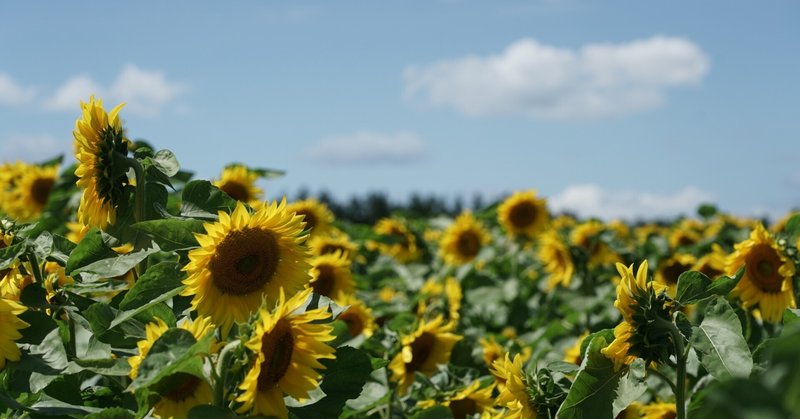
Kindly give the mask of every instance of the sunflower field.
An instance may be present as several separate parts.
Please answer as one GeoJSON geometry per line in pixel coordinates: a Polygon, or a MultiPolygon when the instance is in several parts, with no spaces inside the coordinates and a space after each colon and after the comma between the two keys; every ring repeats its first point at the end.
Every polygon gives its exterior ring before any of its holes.
{"type": "Polygon", "coordinates": [[[107,111],[100,99],[91,98],[75,110],[74,157],[40,163],[6,162],[0,166],[0,408],[4,417],[185,418],[269,417],[286,418],[775,418],[800,417],[800,313],[797,309],[800,215],[789,214],[776,223],[734,217],[706,204],[694,218],[635,224],[550,214],[545,200],[532,191],[518,191],[499,202],[454,216],[419,217],[401,210],[371,225],[337,219],[326,205],[315,199],[266,201],[257,181],[283,175],[281,171],[229,164],[216,180],[195,179],[169,150],[158,150],[143,140],[131,140],[122,121],[123,104],[107,111]]]}

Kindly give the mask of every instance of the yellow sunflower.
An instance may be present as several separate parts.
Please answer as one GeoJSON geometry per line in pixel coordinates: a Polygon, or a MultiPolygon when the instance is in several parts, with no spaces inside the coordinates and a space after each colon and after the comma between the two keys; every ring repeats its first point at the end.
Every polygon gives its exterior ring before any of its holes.
{"type": "Polygon", "coordinates": [[[641,418],[641,410],[643,406],[640,402],[634,401],[629,405],[622,411],[617,415],[616,419],[637,419],[641,418]]]}
{"type": "Polygon", "coordinates": [[[662,261],[659,268],[655,274],[655,280],[659,283],[665,285],[669,296],[674,298],[676,292],[678,279],[681,274],[692,269],[698,261],[693,255],[686,253],[676,253],[666,260],[662,261]]]}
{"type": "MultiPolygon", "coordinates": [[[[454,419],[464,419],[480,413],[481,418],[489,418],[493,412],[494,414],[492,393],[494,389],[494,385],[490,385],[482,388],[480,380],[474,380],[467,386],[439,404],[449,408],[454,419]]],[[[434,400],[429,400],[418,403],[418,407],[427,408],[437,405],[434,400]]]]}
{"type": "Polygon", "coordinates": [[[223,169],[219,180],[212,181],[213,185],[220,189],[232,198],[240,202],[249,203],[260,200],[264,191],[255,184],[259,177],[256,172],[250,170],[246,167],[241,165],[233,165],[223,169]]]}
{"type": "Polygon", "coordinates": [[[547,288],[551,290],[560,285],[566,288],[570,286],[575,269],[572,257],[568,246],[560,237],[556,230],[549,230],[540,235],[540,246],[538,252],[539,259],[541,260],[548,275],[548,279],[547,288]]]}
{"type": "Polygon", "coordinates": [[[73,243],[77,244],[83,239],[90,229],[90,227],[80,223],[76,222],[67,222],[66,225],[68,229],[66,236],[67,239],[73,243]]]}
{"type": "Polygon", "coordinates": [[[719,244],[713,243],[711,252],[710,252],[699,258],[692,268],[692,270],[701,272],[711,279],[714,279],[724,274],[727,254],[719,244]]]}
{"type": "Polygon", "coordinates": [[[705,230],[705,226],[699,221],[691,219],[683,219],[677,224],[669,235],[668,240],[670,247],[674,249],[680,247],[691,246],[697,243],[701,240],[705,230]]]}
{"type": "Polygon", "coordinates": [[[504,358],[499,359],[494,362],[492,366],[492,373],[504,384],[500,387],[500,393],[496,399],[496,404],[509,410],[506,413],[505,418],[519,419],[534,419],[538,416],[537,412],[528,395],[526,378],[523,368],[523,360],[520,354],[515,355],[512,361],[507,353],[504,358]]]}
{"type": "Polygon", "coordinates": [[[327,254],[312,258],[310,262],[311,267],[309,272],[311,276],[311,282],[307,285],[316,293],[331,298],[333,298],[341,293],[352,294],[355,289],[355,283],[352,277],[350,266],[350,261],[342,253],[338,252],[333,254],[327,254]]]}
{"type": "Polygon", "coordinates": [[[580,366],[582,362],[582,357],[583,355],[580,350],[583,342],[585,338],[589,335],[589,331],[586,331],[578,337],[574,344],[566,349],[564,358],[564,362],[575,364],[580,366]]]}
{"type": "Polygon", "coordinates": [[[629,226],[622,221],[617,219],[610,221],[607,225],[608,229],[614,232],[619,239],[625,240],[629,239],[631,234],[629,226]]]}
{"type": "Polygon", "coordinates": [[[18,160],[17,162],[5,162],[0,165],[0,213],[9,213],[10,207],[14,206],[13,192],[18,181],[22,175],[26,172],[29,165],[18,160]]]}
{"type": "Polygon", "coordinates": [[[103,108],[102,100],[97,100],[92,96],[88,103],[81,102],[82,116],[76,122],[73,133],[75,140],[75,154],[78,164],[75,174],[78,178],[77,186],[83,190],[77,215],[82,224],[103,229],[109,224],[115,224],[117,209],[124,197],[124,187],[129,184],[128,176],[120,171],[119,157],[127,155],[129,142],[125,137],[119,113],[124,104],[120,104],[107,113],[103,108]]]}
{"type": "Polygon", "coordinates": [[[0,369],[4,368],[7,361],[19,361],[21,353],[15,342],[22,337],[19,330],[27,327],[30,325],[17,317],[26,311],[26,307],[14,301],[3,298],[0,298],[0,369]]]}
{"type": "Polygon", "coordinates": [[[323,235],[314,235],[308,240],[308,244],[312,256],[318,256],[340,252],[352,261],[358,253],[358,246],[350,240],[346,233],[340,231],[335,229],[330,229],[323,235]]]}
{"type": "MultiPolygon", "coordinates": [[[[213,403],[212,388],[204,378],[185,373],[178,373],[171,379],[175,380],[173,389],[162,397],[155,405],[153,409],[154,416],[166,419],[171,418],[182,419],[187,417],[189,411],[195,406],[213,403]]],[[[145,338],[137,343],[138,354],[128,358],[128,362],[131,368],[129,375],[133,380],[138,376],[138,370],[143,360],[147,355],[155,342],[160,337],[170,328],[163,320],[156,318],[156,322],[150,323],[145,326],[145,338]]],[[[195,339],[200,340],[214,331],[215,327],[207,317],[199,317],[192,322],[186,320],[177,327],[191,332],[195,339]]]]}
{"type": "Polygon", "coordinates": [[[10,204],[6,212],[13,218],[25,222],[30,221],[39,217],[47,203],[51,191],[58,175],[58,166],[54,165],[45,167],[34,165],[29,165],[16,181],[14,187],[10,192],[8,197],[10,204]]]}
{"type": "Polygon", "coordinates": [[[396,290],[388,286],[385,286],[380,289],[378,293],[378,297],[382,302],[387,303],[391,303],[399,299],[403,299],[406,297],[400,293],[396,290]]]}
{"type": "Polygon", "coordinates": [[[505,352],[504,346],[497,342],[494,336],[492,334],[487,338],[482,338],[478,341],[482,349],[482,355],[485,362],[487,366],[491,368],[494,362],[502,357],[505,352]]]}
{"type": "Polygon", "coordinates": [[[677,408],[675,403],[654,402],[639,408],[640,417],[646,419],[674,419],[677,414],[677,408]]]}
{"type": "Polygon", "coordinates": [[[306,226],[306,230],[309,230],[312,236],[324,233],[329,227],[334,220],[334,215],[325,204],[320,202],[315,199],[307,199],[294,202],[287,205],[287,212],[294,212],[298,215],[303,215],[306,226]]]}
{"type": "Polygon", "coordinates": [[[749,238],[735,245],[733,253],[728,257],[726,265],[728,274],[734,274],[742,265],[746,267],[744,275],[731,294],[740,298],[745,309],[753,307],[758,307],[765,321],[775,323],[780,322],[785,308],[796,308],[792,279],[795,273],[794,263],[785,255],[769,232],[759,223],[752,232],[749,238]]]}
{"type": "Polygon", "coordinates": [[[250,412],[257,415],[272,416],[284,419],[288,417],[288,411],[282,399],[287,395],[301,401],[308,398],[308,393],[317,387],[321,376],[318,370],[325,368],[318,360],[335,358],[335,349],[325,343],[335,338],[332,334],[332,326],[317,323],[328,318],[330,314],[323,307],[301,313],[295,312],[303,306],[310,293],[310,289],[297,294],[287,301],[281,291],[277,306],[272,314],[262,307],[259,311],[259,316],[256,322],[254,335],[245,345],[256,354],[255,361],[239,388],[244,392],[235,401],[243,403],[236,411],[241,414],[250,412]]]}
{"type": "Polygon", "coordinates": [[[473,260],[478,254],[482,248],[490,242],[491,237],[488,232],[482,224],[474,218],[470,212],[464,212],[456,218],[454,222],[445,230],[440,241],[439,252],[440,256],[447,264],[454,265],[463,265],[473,260]]]}
{"type": "Polygon", "coordinates": [[[569,215],[562,215],[564,214],[558,216],[553,219],[551,224],[553,229],[560,230],[565,228],[569,228],[575,225],[577,221],[575,218],[569,215]]]}
{"type": "Polygon", "coordinates": [[[19,301],[22,291],[26,286],[35,282],[35,278],[31,275],[21,273],[19,261],[14,261],[11,266],[0,271],[0,298],[10,299],[15,301],[19,301]]]}
{"type": "Polygon", "coordinates": [[[455,323],[444,324],[444,316],[438,316],[431,321],[420,320],[420,324],[412,334],[401,337],[402,349],[392,360],[389,367],[392,372],[392,379],[398,382],[400,394],[404,394],[414,381],[416,372],[420,372],[428,376],[432,375],[437,369],[437,365],[449,362],[452,350],[455,345],[462,337],[451,332],[455,329],[455,323]]]}
{"type": "Polygon", "coordinates": [[[600,240],[598,236],[602,233],[605,227],[602,223],[596,220],[590,220],[575,227],[570,234],[570,240],[573,245],[583,248],[589,254],[589,266],[593,267],[609,265],[619,261],[619,256],[605,243],[600,240]]]}
{"type": "Polygon", "coordinates": [[[304,288],[310,279],[308,272],[307,252],[301,244],[306,238],[301,217],[286,212],[284,200],[279,203],[275,202],[250,214],[244,204],[238,203],[231,215],[220,211],[218,222],[203,224],[207,234],[195,234],[200,247],[189,252],[190,261],[184,268],[188,277],[182,282],[187,286],[182,294],[193,297],[191,305],[199,314],[211,317],[215,324],[219,325],[225,336],[234,321],[243,322],[261,306],[262,299],[266,298],[268,304],[274,304],[281,289],[290,295],[304,288]]]}
{"type": "Polygon", "coordinates": [[[546,205],[546,199],[536,198],[536,192],[532,190],[522,192],[517,192],[513,194],[500,204],[498,208],[498,221],[510,235],[524,235],[532,237],[539,233],[547,224],[550,217],[546,205]]]}
{"type": "Polygon", "coordinates": [[[367,305],[352,294],[341,294],[335,300],[337,304],[349,307],[336,318],[342,321],[347,325],[350,336],[355,337],[362,334],[366,337],[370,337],[377,328],[372,311],[367,305]]]}
{"type": "Polygon", "coordinates": [[[367,246],[373,250],[377,250],[381,253],[392,257],[401,263],[406,263],[414,261],[421,255],[416,243],[416,238],[400,220],[385,218],[378,221],[372,230],[377,234],[381,236],[386,240],[379,242],[372,241],[367,242],[367,246]]]}
{"type": "Polygon", "coordinates": [[[461,317],[459,313],[463,296],[461,286],[457,279],[453,277],[448,277],[443,282],[434,277],[430,277],[423,285],[419,292],[424,298],[420,300],[417,309],[417,314],[421,316],[426,313],[429,307],[441,308],[448,315],[448,319],[456,321],[461,317]],[[442,300],[442,296],[447,297],[442,300]],[[446,306],[442,307],[443,302],[446,306]]]}

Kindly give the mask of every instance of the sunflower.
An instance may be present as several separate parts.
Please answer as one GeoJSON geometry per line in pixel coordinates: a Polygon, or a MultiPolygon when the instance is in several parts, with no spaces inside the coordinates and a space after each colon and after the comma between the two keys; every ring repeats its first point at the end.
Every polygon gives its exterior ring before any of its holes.
{"type": "Polygon", "coordinates": [[[287,212],[294,212],[298,215],[303,215],[306,226],[306,230],[310,231],[311,235],[317,235],[323,233],[328,229],[330,224],[334,221],[334,215],[325,204],[313,199],[307,199],[294,202],[287,205],[287,212]]]}
{"type": "Polygon", "coordinates": [[[385,303],[391,303],[399,299],[403,299],[406,297],[400,293],[396,290],[388,286],[383,286],[378,292],[378,296],[379,300],[385,303]]]}
{"type": "Polygon", "coordinates": [[[619,239],[624,240],[628,240],[631,234],[629,226],[619,219],[611,220],[607,225],[608,229],[614,232],[619,239]]]}
{"type": "Polygon", "coordinates": [[[616,419],[637,419],[641,418],[641,410],[643,406],[640,402],[634,401],[619,413],[616,417],[616,419]]]}
{"type": "Polygon", "coordinates": [[[14,301],[3,298],[0,298],[0,369],[4,368],[7,360],[14,361],[19,361],[21,353],[15,342],[22,337],[19,330],[27,327],[30,325],[17,317],[26,311],[26,307],[14,301]]]}
{"type": "Polygon", "coordinates": [[[569,228],[575,225],[577,221],[573,216],[567,215],[562,214],[554,218],[551,223],[553,229],[558,230],[569,228]]]}
{"type": "Polygon", "coordinates": [[[513,194],[500,204],[498,208],[498,221],[510,235],[524,235],[532,237],[541,231],[549,221],[549,214],[546,207],[546,200],[537,198],[534,190],[522,192],[517,192],[513,194]]]}
{"type": "Polygon", "coordinates": [[[569,347],[565,350],[564,362],[575,364],[580,366],[582,362],[583,355],[580,350],[583,342],[588,335],[589,335],[589,331],[585,331],[581,336],[579,336],[573,345],[569,347]]]}
{"type": "Polygon", "coordinates": [[[74,283],[74,279],[70,276],[66,275],[65,268],[57,263],[47,261],[45,265],[44,271],[47,275],[44,281],[44,285],[46,292],[46,300],[51,303],[58,290],[67,285],[74,283]]]}
{"type": "Polygon", "coordinates": [[[676,417],[677,413],[677,408],[675,403],[654,402],[639,408],[640,417],[646,419],[672,419],[676,417]]]}
{"type": "Polygon", "coordinates": [[[234,321],[243,322],[261,306],[262,298],[266,298],[268,304],[274,304],[281,289],[290,294],[300,291],[309,282],[307,255],[306,250],[301,244],[307,237],[301,234],[304,228],[301,218],[285,211],[286,204],[284,200],[263,207],[251,214],[240,201],[232,213],[219,212],[219,222],[203,224],[207,234],[195,234],[200,247],[189,252],[189,262],[184,268],[188,277],[182,282],[187,286],[182,295],[192,296],[192,306],[199,314],[208,316],[221,327],[225,336],[234,321]]]}
{"type": "Polygon", "coordinates": [[[6,162],[0,164],[0,212],[7,213],[14,203],[13,192],[18,181],[22,175],[26,172],[29,165],[25,163],[17,161],[12,163],[6,162]]]}
{"type": "Polygon", "coordinates": [[[455,329],[455,323],[444,324],[444,319],[441,315],[429,322],[423,319],[413,333],[401,337],[402,349],[392,360],[389,367],[392,372],[392,380],[399,382],[399,392],[403,395],[414,381],[416,371],[428,376],[436,371],[437,365],[449,362],[452,350],[455,345],[462,337],[451,332],[455,329]]]}
{"type": "MultiPolygon", "coordinates": [[[[178,373],[169,378],[174,381],[169,392],[163,395],[161,399],[156,403],[153,409],[154,416],[164,418],[186,418],[189,411],[195,406],[213,403],[212,388],[204,378],[185,373],[178,373]]],[[[128,358],[128,362],[131,368],[129,375],[131,379],[135,379],[138,375],[139,368],[143,360],[147,355],[155,342],[170,328],[161,318],[156,318],[156,322],[148,323],[145,327],[145,338],[137,343],[138,354],[128,358]]],[[[181,323],[178,327],[191,333],[198,341],[214,331],[215,327],[207,317],[199,317],[192,322],[187,320],[181,323]]]]}
{"type": "Polygon", "coordinates": [[[318,360],[335,358],[335,349],[325,343],[334,340],[331,326],[317,322],[330,318],[330,314],[323,307],[297,314],[298,309],[304,305],[310,293],[310,289],[299,293],[287,301],[281,291],[277,306],[272,313],[261,307],[255,325],[255,333],[245,345],[256,354],[255,361],[239,388],[244,392],[235,400],[242,403],[237,412],[241,414],[251,412],[258,415],[288,418],[288,411],[282,399],[287,395],[301,401],[308,398],[308,393],[317,387],[321,374],[317,371],[325,367],[318,360]]]}
{"type": "Polygon", "coordinates": [[[473,260],[484,246],[488,244],[491,238],[488,232],[481,223],[474,218],[470,212],[464,212],[456,218],[454,222],[444,231],[440,241],[439,252],[440,256],[447,264],[454,265],[463,265],[473,260]]]}
{"type": "Polygon", "coordinates": [[[532,403],[528,394],[527,383],[527,378],[523,369],[523,360],[520,354],[515,355],[512,361],[507,353],[504,358],[499,359],[494,362],[492,366],[492,373],[504,384],[499,387],[500,393],[496,399],[496,404],[504,407],[509,410],[504,417],[514,419],[535,419],[538,415],[536,410],[532,403]]]}
{"type": "MultiPolygon", "coordinates": [[[[438,404],[449,408],[454,419],[464,419],[479,414],[483,417],[490,417],[490,413],[494,413],[492,393],[494,389],[494,385],[490,385],[481,389],[481,384],[480,380],[474,380],[470,384],[442,402],[438,404]]],[[[418,403],[418,407],[427,408],[437,405],[434,400],[429,400],[418,403]]]]}
{"type": "Polygon", "coordinates": [[[573,261],[568,245],[563,241],[555,230],[549,230],[540,235],[540,246],[538,252],[539,259],[541,260],[548,275],[548,279],[547,288],[551,290],[560,285],[566,288],[570,286],[575,269],[573,261]]]}
{"type": "Polygon", "coordinates": [[[71,243],[78,244],[83,239],[90,229],[90,227],[85,225],[78,222],[67,222],[66,226],[68,230],[66,237],[71,243]]]}
{"type": "Polygon", "coordinates": [[[697,244],[701,240],[706,227],[700,221],[689,219],[682,219],[669,235],[668,240],[670,247],[674,249],[676,248],[690,246],[697,244]]]}
{"type": "Polygon", "coordinates": [[[502,357],[505,352],[504,346],[497,342],[494,336],[492,334],[487,338],[482,338],[478,341],[482,349],[482,356],[487,366],[491,368],[494,362],[502,357]]]}
{"type": "Polygon", "coordinates": [[[45,167],[34,165],[28,165],[25,170],[16,181],[14,187],[6,198],[11,201],[6,212],[13,218],[25,222],[38,218],[46,205],[51,191],[58,175],[58,166],[54,165],[45,167]]]}
{"type": "Polygon", "coordinates": [[[0,271],[0,298],[10,299],[15,301],[19,301],[22,291],[26,286],[35,282],[35,278],[31,275],[23,273],[20,269],[20,265],[18,261],[14,261],[11,266],[0,271]]]}
{"type": "Polygon", "coordinates": [[[83,190],[77,215],[81,223],[103,229],[109,224],[115,224],[117,209],[125,197],[125,186],[130,183],[119,158],[127,155],[129,142],[125,137],[119,113],[124,104],[120,104],[107,113],[103,108],[102,100],[97,100],[92,96],[88,103],[81,102],[82,117],[76,121],[73,133],[75,140],[75,154],[78,164],[75,174],[78,178],[77,186],[83,190]]]}
{"type": "Polygon", "coordinates": [[[367,246],[373,250],[377,250],[381,253],[392,257],[401,263],[406,263],[414,261],[421,255],[416,243],[416,238],[400,220],[385,218],[378,221],[373,229],[375,234],[382,236],[382,241],[378,242],[374,241],[367,242],[367,246]]]}
{"type": "Polygon", "coordinates": [[[348,306],[336,319],[342,321],[347,325],[350,336],[355,337],[362,334],[366,337],[370,337],[377,328],[372,311],[368,306],[352,294],[346,294],[342,293],[335,300],[337,304],[344,306],[348,306]]]}
{"type": "Polygon", "coordinates": [[[340,231],[335,229],[330,229],[323,235],[312,235],[308,241],[308,245],[312,256],[318,256],[340,252],[350,260],[352,261],[358,253],[358,246],[350,240],[346,233],[340,231]]]}
{"type": "Polygon", "coordinates": [[[232,165],[223,169],[219,180],[212,182],[215,186],[235,200],[246,203],[250,203],[256,201],[260,202],[263,192],[255,183],[258,179],[258,174],[241,165],[232,165]]]}
{"type": "Polygon", "coordinates": [[[461,286],[457,279],[453,277],[446,278],[443,282],[434,277],[430,277],[423,285],[419,292],[423,298],[418,303],[417,314],[421,316],[428,310],[429,306],[440,307],[444,304],[447,306],[441,308],[448,314],[448,319],[457,321],[460,317],[459,313],[463,296],[461,286]],[[443,296],[447,298],[440,298],[443,296]]]}
{"type": "Polygon", "coordinates": [[[667,287],[667,291],[669,296],[674,298],[675,296],[679,276],[683,273],[690,270],[697,263],[697,259],[693,255],[686,253],[677,253],[661,263],[659,268],[655,274],[655,280],[659,283],[667,287]]]}
{"type": "Polygon", "coordinates": [[[792,278],[795,273],[794,263],[784,254],[772,236],[762,225],[758,224],[752,232],[749,238],[735,245],[733,253],[728,257],[726,265],[728,274],[733,274],[744,264],[746,272],[731,294],[740,298],[745,309],[757,306],[766,321],[776,323],[781,321],[783,313],[786,308],[796,308],[792,278]]]}
{"type": "Polygon", "coordinates": [[[600,234],[604,231],[605,227],[602,223],[596,220],[590,220],[575,227],[570,234],[570,240],[573,245],[578,246],[585,250],[589,257],[589,266],[593,267],[609,265],[619,261],[619,256],[604,242],[599,238],[600,234]]]}
{"type": "Polygon", "coordinates": [[[699,258],[691,270],[698,271],[704,274],[709,278],[714,279],[725,273],[725,267],[727,255],[723,248],[717,243],[712,244],[711,252],[699,258]]]}
{"type": "Polygon", "coordinates": [[[350,266],[350,261],[342,253],[338,252],[333,254],[327,254],[312,258],[310,262],[311,266],[309,273],[311,276],[311,282],[307,285],[316,293],[331,298],[336,296],[341,293],[353,293],[355,289],[355,283],[352,277],[350,266]]]}

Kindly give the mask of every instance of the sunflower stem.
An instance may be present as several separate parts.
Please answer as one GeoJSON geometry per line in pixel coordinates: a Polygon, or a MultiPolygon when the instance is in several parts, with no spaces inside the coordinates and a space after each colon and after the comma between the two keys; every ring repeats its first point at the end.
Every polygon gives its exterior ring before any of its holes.
{"type": "MultiPolygon", "coordinates": [[[[135,197],[134,219],[136,223],[141,222],[146,220],[145,202],[146,200],[146,180],[143,168],[138,159],[120,154],[122,159],[129,168],[133,169],[135,177],[135,197]]],[[[140,250],[149,246],[149,241],[145,235],[140,232],[136,236],[135,250],[140,250]]],[[[147,261],[146,259],[139,263],[138,270],[139,275],[147,269],[147,261]]]]}
{"type": "Polygon", "coordinates": [[[28,251],[27,257],[30,263],[33,275],[37,282],[43,285],[44,281],[40,268],[38,264],[38,261],[35,255],[32,251],[28,251]]]}
{"type": "Polygon", "coordinates": [[[688,355],[688,347],[685,347],[683,336],[673,322],[661,319],[669,331],[674,345],[676,360],[676,368],[677,376],[674,389],[676,409],[677,413],[676,419],[686,419],[686,366],[688,355]]]}
{"type": "Polygon", "coordinates": [[[656,369],[648,368],[647,372],[659,378],[670,386],[674,394],[677,393],[677,389],[675,383],[668,377],[656,369]]]}

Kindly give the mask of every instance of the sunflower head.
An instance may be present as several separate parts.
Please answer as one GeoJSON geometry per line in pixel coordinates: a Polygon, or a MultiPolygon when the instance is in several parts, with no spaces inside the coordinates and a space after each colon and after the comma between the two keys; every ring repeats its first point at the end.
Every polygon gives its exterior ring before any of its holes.
{"type": "Polygon", "coordinates": [[[482,389],[480,380],[474,380],[470,384],[451,394],[445,399],[437,403],[434,399],[418,403],[419,407],[427,408],[438,404],[449,408],[454,419],[464,419],[473,417],[473,415],[481,415],[481,417],[487,417],[491,414],[495,413],[493,407],[494,400],[492,396],[494,385],[485,386],[482,389]]]}
{"type": "Polygon", "coordinates": [[[355,337],[362,334],[366,337],[370,337],[374,333],[377,328],[372,311],[365,303],[352,294],[347,294],[341,293],[335,300],[337,304],[344,306],[348,306],[336,319],[342,321],[347,325],[349,335],[355,337]]]}
{"type": "Polygon", "coordinates": [[[791,259],[786,256],[773,237],[760,223],[755,228],[748,239],[735,245],[734,251],[727,259],[726,267],[728,274],[733,274],[744,264],[745,272],[742,278],[731,293],[741,298],[743,308],[757,307],[765,320],[774,323],[780,322],[785,308],[796,308],[796,304],[793,286],[793,277],[795,273],[795,266],[791,259]]]}
{"type": "Polygon", "coordinates": [[[406,263],[411,262],[419,258],[420,252],[417,246],[415,235],[407,228],[405,224],[398,220],[385,218],[378,221],[373,229],[374,233],[380,236],[380,241],[371,241],[367,243],[368,247],[377,250],[381,253],[391,256],[400,263],[406,263]]]}
{"type": "Polygon", "coordinates": [[[419,292],[421,298],[418,302],[417,310],[417,314],[421,316],[429,312],[436,312],[446,314],[448,320],[454,321],[458,321],[460,317],[461,302],[463,295],[461,285],[457,279],[453,277],[449,277],[443,280],[433,277],[431,277],[424,283],[419,292]]]}
{"type": "Polygon", "coordinates": [[[287,395],[302,401],[308,398],[308,393],[316,387],[322,375],[317,371],[325,368],[318,360],[335,358],[334,349],[326,343],[334,339],[331,326],[319,322],[329,318],[330,314],[323,308],[297,313],[310,295],[310,289],[296,294],[287,301],[281,290],[276,308],[271,312],[262,307],[259,311],[253,336],[246,343],[246,347],[255,354],[253,364],[239,388],[242,392],[236,401],[241,403],[237,413],[251,412],[257,415],[272,416],[286,418],[289,414],[282,398],[287,395]]]}
{"type": "Polygon", "coordinates": [[[543,264],[548,276],[548,282],[547,287],[551,290],[560,285],[565,288],[570,286],[575,270],[573,259],[568,246],[561,238],[559,234],[556,230],[546,230],[540,237],[540,246],[538,251],[538,255],[543,264]]]}
{"type": "Polygon", "coordinates": [[[26,311],[26,307],[14,301],[3,298],[0,298],[0,369],[4,368],[7,361],[19,361],[21,353],[15,342],[22,337],[19,330],[30,326],[29,324],[20,319],[18,316],[26,311]]]}
{"type": "Polygon", "coordinates": [[[500,204],[498,208],[498,221],[510,235],[522,235],[533,237],[543,229],[549,221],[549,213],[548,213],[545,200],[536,197],[536,192],[532,190],[522,192],[517,192],[513,194],[500,204]]]}
{"type": "Polygon", "coordinates": [[[7,213],[14,203],[13,197],[13,193],[19,180],[26,171],[28,164],[18,161],[13,163],[7,162],[0,164],[0,212],[7,213]]]}
{"type": "Polygon", "coordinates": [[[639,407],[639,417],[646,419],[669,419],[677,417],[677,408],[675,403],[666,403],[657,401],[652,403],[639,407]]]}
{"type": "Polygon", "coordinates": [[[307,199],[294,202],[287,205],[287,211],[294,212],[298,215],[302,215],[306,224],[306,228],[313,235],[324,234],[334,220],[334,215],[325,204],[320,202],[315,199],[307,199]]]}
{"type": "Polygon", "coordinates": [[[495,401],[497,405],[504,407],[508,410],[507,417],[520,418],[530,418],[535,419],[538,415],[537,411],[530,396],[528,389],[528,377],[523,368],[524,360],[520,354],[516,354],[512,360],[507,352],[503,358],[497,360],[492,364],[491,372],[502,385],[497,387],[501,390],[495,401]]]}
{"type": "Polygon", "coordinates": [[[126,198],[125,186],[130,183],[127,174],[127,165],[119,160],[128,153],[129,140],[125,136],[119,113],[124,104],[120,104],[107,113],[104,109],[102,101],[91,97],[88,103],[81,102],[82,115],[76,122],[73,133],[75,140],[75,154],[78,164],[75,174],[78,178],[77,185],[83,191],[78,211],[78,218],[82,224],[103,229],[109,224],[114,224],[118,208],[126,198]]]}
{"type": "Polygon", "coordinates": [[[677,248],[691,246],[697,244],[702,238],[705,228],[705,226],[699,221],[691,219],[684,219],[678,223],[668,237],[668,241],[671,248],[675,249],[677,248]]]}
{"type": "Polygon", "coordinates": [[[400,393],[405,393],[414,381],[415,373],[420,372],[430,377],[436,370],[437,365],[449,362],[451,353],[455,345],[462,337],[451,332],[455,329],[455,323],[449,323],[445,324],[443,316],[439,316],[431,321],[420,320],[420,324],[412,334],[401,337],[402,349],[392,360],[389,366],[392,372],[392,379],[398,382],[400,393]]]}
{"type": "Polygon", "coordinates": [[[693,255],[686,253],[676,253],[666,260],[662,262],[658,270],[656,271],[655,280],[659,283],[667,287],[667,291],[670,296],[674,298],[677,287],[678,278],[683,273],[690,270],[697,263],[697,259],[693,255]]]}
{"type": "Polygon", "coordinates": [[[209,316],[226,334],[234,321],[243,322],[260,307],[263,299],[273,305],[281,291],[292,294],[303,289],[310,279],[308,272],[307,252],[301,243],[307,238],[302,234],[304,227],[300,217],[286,211],[285,200],[267,205],[251,214],[240,201],[231,214],[220,212],[218,222],[204,224],[206,234],[195,234],[200,247],[189,252],[189,262],[184,268],[188,277],[182,282],[187,286],[182,295],[192,296],[192,306],[199,314],[209,316]]]}
{"type": "Polygon", "coordinates": [[[338,252],[342,254],[352,261],[358,253],[358,247],[345,233],[335,229],[330,229],[324,234],[312,235],[308,241],[308,245],[312,256],[319,256],[327,254],[334,254],[338,252]]]}
{"type": "Polygon", "coordinates": [[[439,252],[441,258],[447,263],[451,265],[461,265],[469,262],[473,260],[484,246],[488,244],[491,238],[488,232],[482,224],[474,218],[470,212],[464,212],[456,218],[454,222],[445,230],[441,238],[439,252]]]}
{"type": "Polygon", "coordinates": [[[691,270],[698,271],[704,274],[709,278],[714,279],[722,275],[726,272],[726,266],[725,268],[727,254],[719,244],[715,243],[712,246],[711,251],[699,258],[691,270]]]}
{"type": "Polygon", "coordinates": [[[255,184],[259,177],[257,173],[242,165],[230,165],[223,169],[219,180],[212,181],[213,185],[217,187],[228,195],[233,199],[240,202],[249,203],[260,200],[264,192],[255,184]]]}
{"type": "Polygon", "coordinates": [[[47,203],[51,191],[58,175],[58,165],[53,165],[49,166],[25,165],[25,170],[19,176],[14,183],[14,187],[10,190],[5,198],[6,212],[12,217],[24,222],[30,221],[36,218],[40,215],[47,203]]]}
{"type": "Polygon", "coordinates": [[[605,225],[599,221],[595,220],[590,220],[575,227],[570,234],[570,240],[572,244],[582,249],[588,254],[590,267],[610,265],[619,261],[619,257],[602,239],[601,235],[606,229],[605,225]]]}
{"type": "Polygon", "coordinates": [[[310,271],[311,281],[308,285],[316,293],[331,298],[333,298],[341,293],[352,294],[355,289],[355,283],[352,277],[350,266],[350,261],[340,252],[330,254],[326,254],[312,258],[310,271]]]}

